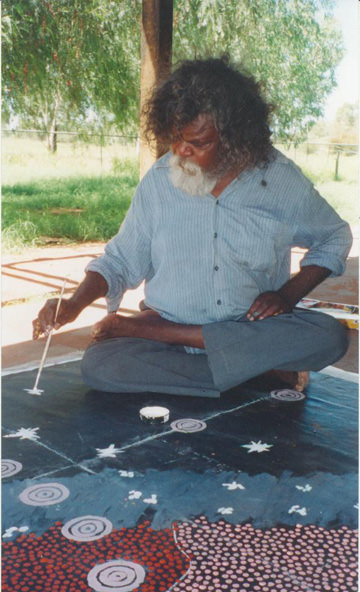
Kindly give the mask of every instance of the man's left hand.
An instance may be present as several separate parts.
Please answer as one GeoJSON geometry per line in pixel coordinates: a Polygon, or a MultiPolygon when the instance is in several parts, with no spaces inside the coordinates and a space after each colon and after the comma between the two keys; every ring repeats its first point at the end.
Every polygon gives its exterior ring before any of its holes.
{"type": "Polygon", "coordinates": [[[290,312],[292,311],[292,306],[277,292],[269,291],[261,294],[254,301],[247,314],[247,318],[251,321],[260,320],[280,314],[290,312]]]}

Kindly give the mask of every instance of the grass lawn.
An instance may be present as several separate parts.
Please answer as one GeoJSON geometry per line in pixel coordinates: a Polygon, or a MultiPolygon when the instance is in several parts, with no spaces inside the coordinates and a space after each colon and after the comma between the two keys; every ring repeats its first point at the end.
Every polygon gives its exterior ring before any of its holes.
{"type": "Polygon", "coordinates": [[[357,154],[347,155],[342,153],[339,161],[338,180],[334,180],[335,174],[335,167],[336,155],[328,150],[326,146],[321,146],[314,152],[307,153],[306,147],[302,146],[297,149],[287,150],[280,146],[281,151],[294,160],[304,173],[314,184],[321,195],[327,200],[343,219],[344,219],[352,225],[358,224],[358,187],[359,163],[357,154]]]}
{"type": "MultiPolygon", "coordinates": [[[[3,252],[20,251],[28,246],[47,244],[49,240],[63,242],[106,241],[116,233],[126,213],[138,181],[138,162],[135,146],[111,145],[102,148],[92,145],[63,143],[58,145],[58,154],[50,155],[41,141],[33,139],[17,139],[12,137],[3,139],[2,238],[3,252]]],[[[357,203],[358,169],[357,155],[341,155],[339,166],[339,180],[334,181],[335,155],[321,148],[310,154],[303,148],[288,150],[279,148],[296,162],[314,183],[319,191],[348,223],[356,224],[358,217],[357,203]]]]}
{"type": "Polygon", "coordinates": [[[2,247],[4,252],[23,250],[28,245],[35,246],[58,241],[63,242],[106,241],[116,233],[126,213],[138,181],[138,165],[135,146],[111,145],[100,150],[99,146],[76,144],[60,144],[56,155],[49,154],[43,144],[38,140],[31,140],[4,138],[3,143],[2,232],[2,247]]]}

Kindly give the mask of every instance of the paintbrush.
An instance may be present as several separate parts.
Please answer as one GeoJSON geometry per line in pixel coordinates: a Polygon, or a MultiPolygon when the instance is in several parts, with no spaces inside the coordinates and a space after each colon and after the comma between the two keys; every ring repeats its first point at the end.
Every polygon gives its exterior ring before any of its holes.
{"type": "MultiPolygon", "coordinates": [[[[54,330],[55,329],[51,328],[48,334],[43,352],[38,371],[33,388],[31,389],[24,389],[27,393],[34,395],[41,395],[44,391],[43,389],[39,389],[38,385],[45,361],[49,347],[51,339],[54,330]]],[[[63,296],[66,283],[66,278],[64,280],[61,291],[57,304],[54,320],[54,324],[55,324],[58,314],[60,306],[63,296]]]]}

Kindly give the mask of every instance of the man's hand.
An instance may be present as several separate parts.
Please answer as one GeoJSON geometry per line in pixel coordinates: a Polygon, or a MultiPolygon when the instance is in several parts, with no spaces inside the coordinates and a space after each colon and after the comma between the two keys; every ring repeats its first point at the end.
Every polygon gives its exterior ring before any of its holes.
{"type": "Polygon", "coordinates": [[[33,322],[33,339],[37,339],[43,334],[48,335],[51,329],[57,329],[66,324],[75,320],[82,310],[93,302],[98,298],[106,295],[108,288],[107,282],[103,276],[96,272],[89,271],[83,280],[76,289],[73,295],[68,299],[62,299],[56,320],[55,319],[56,311],[58,302],[57,298],[47,300],[44,306],[40,311],[37,318],[33,322]]]}
{"type": "Polygon", "coordinates": [[[284,313],[291,312],[292,306],[277,292],[268,291],[261,294],[254,301],[247,314],[247,318],[251,321],[258,320],[262,320],[269,317],[284,313]]]}
{"type": "Polygon", "coordinates": [[[81,310],[74,304],[70,298],[69,300],[63,299],[61,302],[56,320],[55,317],[58,301],[57,297],[46,301],[45,306],[38,312],[38,318],[33,321],[33,339],[38,339],[42,334],[47,335],[52,328],[57,329],[66,324],[75,320],[81,310]]]}

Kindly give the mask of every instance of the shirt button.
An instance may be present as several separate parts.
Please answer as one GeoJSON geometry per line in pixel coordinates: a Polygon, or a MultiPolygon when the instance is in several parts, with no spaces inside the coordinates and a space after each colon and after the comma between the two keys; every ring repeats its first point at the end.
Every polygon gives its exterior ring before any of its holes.
{"type": "Polygon", "coordinates": [[[219,298],[217,301],[217,305],[221,305],[221,301],[219,298]]]}
{"type": "Polygon", "coordinates": [[[216,265],[214,268],[215,271],[218,271],[219,269],[220,268],[216,265]]]}
{"type": "Polygon", "coordinates": [[[214,238],[217,238],[218,235],[216,231],[214,234],[214,238]]]}

